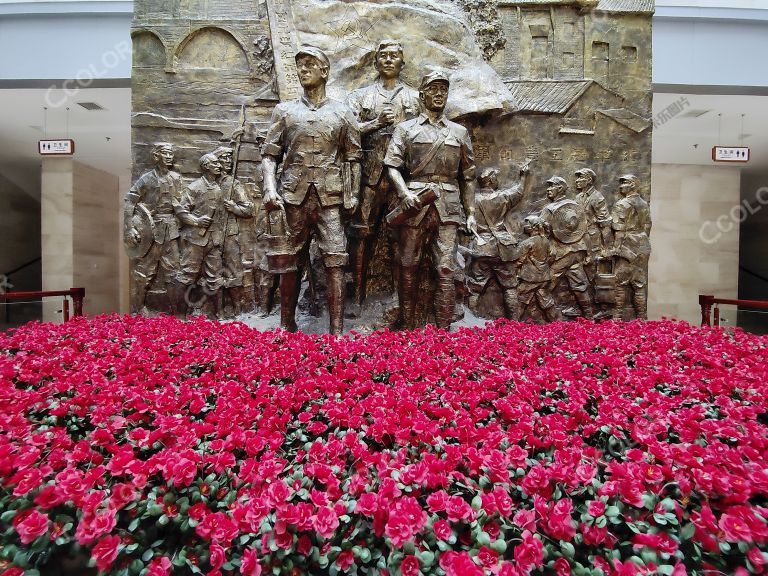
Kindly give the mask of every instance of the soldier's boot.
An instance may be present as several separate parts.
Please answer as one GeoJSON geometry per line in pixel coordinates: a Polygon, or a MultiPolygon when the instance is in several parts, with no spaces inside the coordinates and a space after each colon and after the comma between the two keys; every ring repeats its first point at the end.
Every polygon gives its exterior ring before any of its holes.
{"type": "Polygon", "coordinates": [[[616,295],[613,315],[613,319],[624,320],[624,311],[626,303],[626,286],[617,286],[616,291],[616,295]]]}
{"type": "Polygon", "coordinates": [[[518,294],[516,288],[506,288],[503,293],[505,312],[506,318],[514,320],[518,319],[519,315],[519,309],[518,294]]]}
{"type": "Polygon", "coordinates": [[[645,319],[647,316],[647,299],[645,289],[635,289],[632,297],[633,305],[635,312],[636,318],[641,319],[645,319]]]}
{"type": "Polygon", "coordinates": [[[558,307],[553,305],[543,310],[544,318],[549,322],[554,322],[562,319],[558,307]]]}
{"type": "Polygon", "coordinates": [[[456,295],[453,279],[440,278],[438,282],[435,301],[435,311],[436,325],[440,328],[448,330],[450,329],[454,314],[456,295]]]}
{"type": "Polygon", "coordinates": [[[185,318],[188,311],[188,298],[187,294],[190,286],[179,282],[170,282],[167,288],[172,309],[174,315],[179,318],[185,318]]]}
{"type": "Polygon", "coordinates": [[[297,332],[297,327],[295,317],[296,308],[298,301],[300,286],[298,280],[298,273],[294,271],[281,274],[280,281],[281,321],[281,328],[289,332],[297,332]]]}
{"type": "Polygon", "coordinates": [[[358,315],[365,298],[366,286],[366,264],[365,260],[367,239],[362,237],[356,238],[353,253],[353,272],[354,290],[353,303],[357,309],[358,315]]]}
{"type": "MultiPolygon", "coordinates": [[[[136,288],[136,299],[133,303],[131,307],[131,313],[141,313],[142,309],[145,307],[146,299],[149,283],[138,282],[136,288]]],[[[171,305],[173,308],[173,302],[171,299],[171,305]]],[[[170,292],[169,295],[170,298],[170,292]]]]}
{"type": "Polygon", "coordinates": [[[224,311],[224,290],[225,289],[221,288],[213,293],[208,298],[211,303],[212,311],[210,318],[215,320],[217,319],[221,319],[225,316],[224,311]]]}
{"type": "Polygon", "coordinates": [[[398,293],[401,329],[410,330],[415,329],[415,310],[418,267],[401,267],[400,271],[398,287],[398,293]]]}
{"type": "Polygon", "coordinates": [[[227,295],[232,304],[232,312],[235,317],[245,312],[246,308],[243,304],[243,295],[245,291],[242,286],[234,286],[226,289],[227,295]]]}
{"type": "Polygon", "coordinates": [[[587,319],[592,319],[594,315],[593,311],[592,302],[589,295],[587,291],[582,291],[580,292],[575,292],[574,295],[576,300],[581,308],[582,316],[587,319]]]}
{"type": "Polygon", "coordinates": [[[257,286],[258,296],[259,317],[265,318],[271,314],[274,303],[273,279],[270,277],[268,282],[264,280],[257,286]]]}
{"type": "Polygon", "coordinates": [[[327,293],[330,327],[329,333],[333,335],[341,335],[343,331],[344,305],[344,271],[343,267],[326,268],[327,293]]]}

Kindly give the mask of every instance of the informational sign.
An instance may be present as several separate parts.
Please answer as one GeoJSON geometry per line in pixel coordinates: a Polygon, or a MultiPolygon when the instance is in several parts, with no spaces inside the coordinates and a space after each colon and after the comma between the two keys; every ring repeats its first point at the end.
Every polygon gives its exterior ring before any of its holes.
{"type": "Polygon", "coordinates": [[[749,161],[750,157],[750,149],[747,147],[735,147],[715,146],[712,150],[712,160],[716,162],[726,162],[745,163],[749,161]]]}
{"type": "Polygon", "coordinates": [[[75,142],[71,139],[58,139],[54,140],[39,140],[39,155],[73,155],[75,150],[75,142]]]}

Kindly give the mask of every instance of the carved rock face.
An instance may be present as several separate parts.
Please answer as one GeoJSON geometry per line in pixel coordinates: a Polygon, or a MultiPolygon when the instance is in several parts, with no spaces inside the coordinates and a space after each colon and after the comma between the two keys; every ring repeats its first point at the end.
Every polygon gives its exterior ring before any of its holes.
{"type": "Polygon", "coordinates": [[[483,54],[475,39],[475,35],[464,11],[452,2],[444,0],[417,0],[410,3],[361,1],[353,4],[336,0],[298,0],[293,3],[293,13],[300,38],[311,38],[312,43],[325,51],[332,63],[329,93],[337,97],[348,91],[369,83],[375,76],[374,52],[379,41],[385,37],[398,39],[403,44],[405,64],[400,77],[410,84],[417,87],[422,76],[431,70],[438,69],[449,71],[451,76],[451,94],[446,113],[451,118],[468,114],[512,109],[514,100],[500,77],[483,58],[483,54]]]}

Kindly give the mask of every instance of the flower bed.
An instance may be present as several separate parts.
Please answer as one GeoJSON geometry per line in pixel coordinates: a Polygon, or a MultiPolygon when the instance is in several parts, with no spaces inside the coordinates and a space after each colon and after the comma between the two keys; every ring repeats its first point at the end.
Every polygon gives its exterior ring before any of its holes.
{"type": "Polygon", "coordinates": [[[240,324],[109,316],[59,325],[33,324],[0,337],[0,573],[7,576],[61,570],[61,558],[82,552],[104,574],[185,574],[390,575],[654,574],[761,573],[766,562],[768,471],[768,339],[669,322],[521,324],[500,321],[485,328],[448,334],[437,330],[346,338],[254,331],[240,324]]]}

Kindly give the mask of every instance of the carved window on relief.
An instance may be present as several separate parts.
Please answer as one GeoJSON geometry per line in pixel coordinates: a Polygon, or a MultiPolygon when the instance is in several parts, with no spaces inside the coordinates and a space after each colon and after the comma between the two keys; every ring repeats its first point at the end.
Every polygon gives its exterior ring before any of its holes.
{"type": "Polygon", "coordinates": [[[592,61],[593,79],[602,82],[607,83],[609,78],[610,66],[610,48],[609,44],[605,42],[595,41],[592,45],[592,61]]]}
{"type": "Polygon", "coordinates": [[[636,46],[623,46],[621,51],[623,61],[629,63],[637,63],[638,59],[638,50],[636,46]]]}
{"type": "Polygon", "coordinates": [[[153,32],[143,30],[133,32],[132,37],[133,48],[132,52],[133,58],[133,66],[137,68],[164,68],[166,64],[166,49],[161,39],[153,32]]]}
{"type": "Polygon", "coordinates": [[[531,77],[536,79],[551,78],[552,46],[550,39],[550,30],[549,26],[543,25],[530,25],[531,39],[530,68],[531,77]]]}

